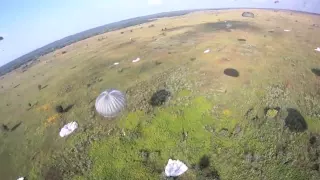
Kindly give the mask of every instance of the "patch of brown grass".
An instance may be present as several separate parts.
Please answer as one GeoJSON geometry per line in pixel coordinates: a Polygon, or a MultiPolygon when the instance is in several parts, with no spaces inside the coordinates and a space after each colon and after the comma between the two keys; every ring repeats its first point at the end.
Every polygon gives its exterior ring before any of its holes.
{"type": "Polygon", "coordinates": [[[51,125],[51,124],[55,124],[60,117],[60,115],[59,114],[55,114],[46,119],[45,123],[45,127],[47,127],[51,125]]]}
{"type": "Polygon", "coordinates": [[[38,111],[48,111],[49,110],[51,106],[49,104],[45,104],[37,108],[38,111]]]}

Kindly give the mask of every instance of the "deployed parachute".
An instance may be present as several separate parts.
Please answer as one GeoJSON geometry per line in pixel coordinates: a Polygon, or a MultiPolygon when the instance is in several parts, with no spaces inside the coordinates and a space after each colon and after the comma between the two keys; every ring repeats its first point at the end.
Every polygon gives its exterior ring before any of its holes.
{"type": "Polygon", "coordinates": [[[0,41],[4,39],[1,35],[0,37],[0,41]]]}
{"type": "Polygon", "coordinates": [[[114,117],[116,116],[125,108],[126,104],[126,99],[125,94],[124,94],[118,90],[113,89],[109,89],[105,91],[104,91],[96,98],[95,107],[98,113],[103,116],[106,117],[114,117]]]}

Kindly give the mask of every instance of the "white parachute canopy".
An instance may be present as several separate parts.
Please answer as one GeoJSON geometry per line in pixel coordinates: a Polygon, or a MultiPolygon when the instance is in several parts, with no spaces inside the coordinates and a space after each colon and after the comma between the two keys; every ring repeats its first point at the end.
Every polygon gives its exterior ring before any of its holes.
{"type": "Polygon", "coordinates": [[[64,126],[60,131],[59,135],[61,136],[59,137],[64,137],[69,135],[78,128],[78,124],[75,122],[71,122],[65,125],[64,126]]]}
{"type": "Polygon", "coordinates": [[[210,49],[208,49],[203,52],[205,53],[209,53],[210,51],[210,49]]]}
{"type": "Polygon", "coordinates": [[[165,168],[165,173],[167,177],[176,177],[181,175],[188,170],[188,167],[182,162],[178,160],[174,160],[170,159],[169,158],[168,163],[165,168]]]}
{"type": "Polygon", "coordinates": [[[134,63],[140,61],[140,60],[139,56],[137,59],[131,61],[134,63]]]}

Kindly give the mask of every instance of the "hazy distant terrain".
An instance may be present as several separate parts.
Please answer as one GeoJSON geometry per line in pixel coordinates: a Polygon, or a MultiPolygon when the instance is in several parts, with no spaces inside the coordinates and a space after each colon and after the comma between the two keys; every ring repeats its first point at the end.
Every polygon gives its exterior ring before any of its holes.
{"type": "Polygon", "coordinates": [[[85,31],[69,36],[51,43],[45,46],[35,50],[12,61],[0,67],[0,76],[9,72],[13,70],[30,61],[35,60],[41,56],[51,52],[57,49],[59,49],[76,42],[96,35],[115,30],[131,26],[140,24],[145,23],[149,21],[154,18],[167,17],[183,15],[195,10],[183,10],[185,11],[169,12],[161,13],[157,14],[134,18],[113,23],[101,26],[85,31]]]}
{"type": "Polygon", "coordinates": [[[64,38],[51,43],[45,46],[35,50],[12,61],[0,67],[0,76],[9,72],[17,68],[30,61],[36,60],[40,57],[57,49],[59,49],[71,44],[99,34],[127,27],[144,23],[151,21],[155,18],[167,17],[178,16],[186,14],[191,12],[207,10],[215,10],[213,9],[198,9],[196,10],[186,10],[170,12],[166,12],[157,14],[134,18],[117,22],[116,22],[101,26],[81,32],[64,38]]]}

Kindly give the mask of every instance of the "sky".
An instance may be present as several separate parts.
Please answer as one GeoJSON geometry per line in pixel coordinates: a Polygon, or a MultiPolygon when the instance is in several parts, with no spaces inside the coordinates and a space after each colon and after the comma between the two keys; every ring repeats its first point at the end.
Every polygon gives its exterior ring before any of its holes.
{"type": "Polygon", "coordinates": [[[0,43],[0,66],[5,64],[25,54],[52,42],[73,34],[99,26],[126,19],[140,16],[170,11],[190,9],[213,8],[250,7],[290,9],[302,11],[320,13],[320,0],[279,0],[279,3],[274,4],[274,0],[1,0],[0,13],[0,35],[4,38],[0,43]]]}

